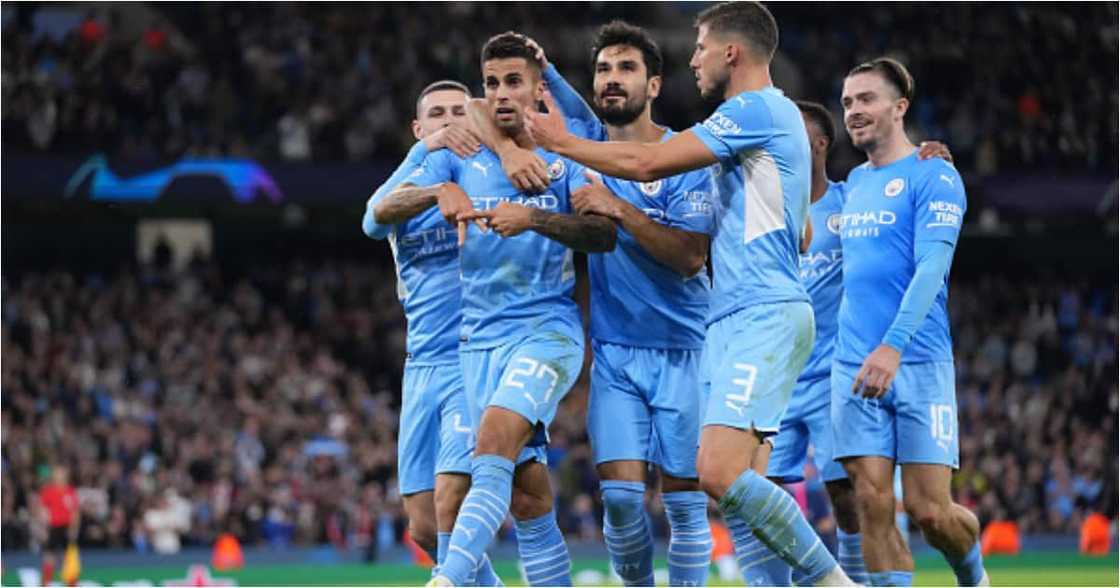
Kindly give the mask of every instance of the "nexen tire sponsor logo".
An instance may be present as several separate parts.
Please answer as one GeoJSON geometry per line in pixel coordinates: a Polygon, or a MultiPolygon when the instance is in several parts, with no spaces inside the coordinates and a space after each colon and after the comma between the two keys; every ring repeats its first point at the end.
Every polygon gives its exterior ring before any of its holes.
{"type": "Polygon", "coordinates": [[[963,210],[961,206],[955,203],[943,201],[934,201],[929,203],[928,210],[934,214],[934,221],[926,225],[926,228],[941,227],[956,227],[960,225],[963,214],[963,210]]]}
{"type": "Polygon", "coordinates": [[[723,136],[727,134],[742,134],[742,129],[736,122],[719,112],[714,112],[708,119],[704,121],[703,126],[716,136],[723,136]]]}

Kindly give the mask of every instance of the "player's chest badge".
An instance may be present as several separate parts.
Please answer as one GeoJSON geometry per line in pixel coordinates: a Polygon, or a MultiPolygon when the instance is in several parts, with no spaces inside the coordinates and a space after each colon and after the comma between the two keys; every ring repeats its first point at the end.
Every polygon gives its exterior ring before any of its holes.
{"type": "Polygon", "coordinates": [[[893,198],[899,195],[905,187],[905,180],[901,178],[894,178],[885,185],[884,192],[884,196],[888,198],[893,198]]]}
{"type": "Polygon", "coordinates": [[[645,195],[649,197],[655,197],[660,192],[662,185],[662,180],[655,180],[657,181],[649,182],[639,183],[639,190],[645,195]]]}
{"type": "Polygon", "coordinates": [[[548,166],[548,173],[551,180],[554,181],[558,180],[565,175],[566,167],[563,159],[558,159],[548,166]]]}

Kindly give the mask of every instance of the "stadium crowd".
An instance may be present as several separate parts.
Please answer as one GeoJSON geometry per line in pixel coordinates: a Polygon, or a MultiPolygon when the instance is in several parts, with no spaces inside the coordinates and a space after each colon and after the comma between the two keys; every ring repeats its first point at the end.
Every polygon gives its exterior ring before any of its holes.
{"type": "MultiPolygon", "coordinates": [[[[38,4],[5,6],[3,24],[3,124],[6,145],[145,160],[182,156],[228,155],[300,161],[364,160],[399,156],[413,140],[408,130],[418,90],[434,79],[450,77],[478,85],[477,49],[488,34],[516,28],[536,37],[577,88],[590,88],[587,46],[594,27],[618,16],[653,29],[666,49],[666,85],[657,106],[660,119],[679,129],[708,115],[685,63],[694,38],[687,24],[699,6],[677,3],[631,5],[610,3],[539,5],[460,3],[444,5],[304,5],[283,3],[160,7],[138,15],[121,12],[140,8],[99,5],[81,17],[82,6],[45,10],[38,4]]],[[[782,54],[775,71],[781,85],[794,97],[822,101],[838,111],[841,74],[860,61],[887,52],[899,56],[921,82],[909,125],[917,134],[948,141],[964,174],[986,174],[1030,168],[1110,170],[1117,155],[1116,5],[992,4],[906,4],[879,11],[842,5],[777,5],[772,8],[783,26],[782,54]]],[[[847,146],[834,156],[833,170],[846,170],[861,158],[847,146]]]]}
{"type": "MultiPolygon", "coordinates": [[[[372,549],[378,538],[398,540],[405,527],[395,477],[397,414],[404,329],[390,268],[349,261],[272,263],[239,273],[199,257],[179,272],[161,264],[124,269],[112,276],[59,272],[4,276],[2,318],[2,539],[5,549],[25,548],[42,539],[31,507],[52,463],[69,465],[83,513],[79,538],[82,545],[173,551],[183,544],[209,545],[219,532],[234,532],[245,544],[274,546],[328,544],[350,549],[372,549]]],[[[1117,516],[1117,292],[1114,285],[989,277],[955,282],[950,299],[956,341],[962,466],[953,481],[957,498],[977,512],[982,521],[1014,519],[1026,533],[1073,533],[1090,510],[1117,516]]],[[[587,387],[579,385],[554,424],[550,463],[559,492],[559,522],[569,536],[600,540],[601,506],[579,405],[587,387]]],[[[664,520],[654,525],[664,537],[664,520]]]]}

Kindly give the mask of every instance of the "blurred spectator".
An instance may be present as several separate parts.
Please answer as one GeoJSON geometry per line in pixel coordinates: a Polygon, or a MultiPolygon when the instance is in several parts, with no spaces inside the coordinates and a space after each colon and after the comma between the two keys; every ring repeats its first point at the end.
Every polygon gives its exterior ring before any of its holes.
{"type": "MultiPolygon", "coordinates": [[[[3,35],[4,120],[6,148],[24,146],[89,156],[95,149],[116,156],[171,158],[186,155],[245,155],[261,159],[322,160],[397,158],[413,140],[407,129],[418,90],[435,79],[453,77],[479,88],[477,54],[486,37],[512,28],[533,35],[578,89],[590,91],[588,51],[594,28],[617,16],[650,28],[666,52],[666,80],[656,109],[658,118],[675,128],[685,128],[710,113],[710,106],[699,99],[686,64],[694,41],[688,23],[701,5],[665,3],[630,6],[621,3],[495,4],[478,3],[382,5],[318,4],[265,4],[152,5],[132,29],[116,26],[125,20],[99,7],[82,18],[82,4],[36,19],[39,4],[13,5],[3,35]]],[[[875,11],[843,4],[778,3],[770,5],[781,27],[781,50],[775,69],[776,82],[797,98],[817,100],[839,112],[840,79],[855,64],[885,53],[900,58],[917,77],[917,97],[908,120],[914,139],[948,139],[958,165],[966,174],[1041,169],[1112,172],[1117,155],[1117,9],[1115,4],[897,4],[875,11]]],[[[842,140],[833,157],[833,176],[841,177],[864,156],[842,140]]]]}

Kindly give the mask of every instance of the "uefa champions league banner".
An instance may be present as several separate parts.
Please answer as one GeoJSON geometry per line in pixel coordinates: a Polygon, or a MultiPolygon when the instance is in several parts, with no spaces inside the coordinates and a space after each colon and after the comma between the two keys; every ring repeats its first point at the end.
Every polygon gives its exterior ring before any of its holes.
{"type": "Polygon", "coordinates": [[[395,161],[310,163],[266,162],[242,158],[202,158],[190,157],[155,163],[115,162],[98,153],[84,158],[38,154],[13,153],[5,153],[1,166],[4,177],[2,188],[4,199],[70,200],[113,203],[154,204],[173,202],[186,205],[190,202],[275,205],[287,202],[306,204],[346,204],[363,201],[393,172],[395,161]]]}

